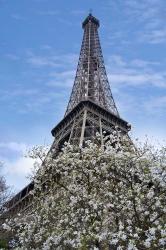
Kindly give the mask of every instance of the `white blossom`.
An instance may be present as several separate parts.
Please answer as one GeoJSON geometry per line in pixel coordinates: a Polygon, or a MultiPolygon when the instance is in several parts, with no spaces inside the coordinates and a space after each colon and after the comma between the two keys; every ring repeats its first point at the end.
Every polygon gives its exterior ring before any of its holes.
{"type": "Polygon", "coordinates": [[[11,228],[16,235],[18,240],[15,244],[15,248],[21,245],[22,249],[40,249],[49,250],[53,249],[62,250],[71,249],[75,250],[80,249],[103,250],[113,247],[118,250],[157,249],[164,250],[165,244],[164,217],[165,211],[165,181],[164,181],[166,161],[166,148],[155,152],[147,144],[136,148],[130,140],[124,136],[120,136],[115,133],[102,139],[105,143],[104,147],[98,143],[100,136],[96,136],[97,143],[88,141],[85,147],[81,149],[67,143],[57,157],[53,159],[51,152],[47,156],[45,162],[42,167],[39,168],[34,177],[35,186],[33,192],[33,200],[32,205],[34,208],[31,213],[11,220],[6,222],[6,229],[11,228]],[[44,179],[45,190],[43,186],[44,179]]]}

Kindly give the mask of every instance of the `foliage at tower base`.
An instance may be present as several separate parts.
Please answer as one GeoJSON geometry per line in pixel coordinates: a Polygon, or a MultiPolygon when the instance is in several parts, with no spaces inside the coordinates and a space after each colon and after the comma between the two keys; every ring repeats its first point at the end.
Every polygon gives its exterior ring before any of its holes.
{"type": "Polygon", "coordinates": [[[9,230],[15,231],[16,235],[16,239],[13,248],[20,249],[55,249],[59,250],[70,249],[78,249],[82,250],[95,249],[100,249],[104,250],[108,249],[127,250],[145,249],[154,250],[165,249],[166,244],[164,227],[165,217],[165,178],[166,156],[166,147],[156,151],[147,145],[135,149],[129,139],[116,134],[109,137],[104,138],[104,146],[100,146],[97,135],[95,142],[87,141],[85,148],[76,148],[68,144],[64,148],[63,150],[54,160],[49,153],[43,166],[38,171],[34,179],[35,185],[33,192],[34,196],[33,203],[34,209],[32,213],[7,222],[4,226],[9,230]]]}
{"type": "Polygon", "coordinates": [[[2,224],[4,221],[3,214],[5,210],[5,208],[4,203],[13,196],[12,195],[10,188],[7,186],[6,181],[3,175],[2,174],[3,163],[1,161],[0,163],[0,249],[5,249],[3,248],[7,247],[7,240],[8,236],[6,232],[4,232],[2,225],[2,224]]]}

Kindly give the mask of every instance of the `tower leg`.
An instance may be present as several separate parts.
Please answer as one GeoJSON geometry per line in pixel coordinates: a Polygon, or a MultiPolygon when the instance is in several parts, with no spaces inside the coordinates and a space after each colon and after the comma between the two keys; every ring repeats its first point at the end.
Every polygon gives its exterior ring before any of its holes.
{"type": "Polygon", "coordinates": [[[99,119],[100,128],[100,132],[101,142],[102,147],[104,143],[103,142],[103,138],[102,127],[101,116],[99,119]]]}
{"type": "Polygon", "coordinates": [[[85,129],[87,114],[87,110],[85,109],[83,118],[83,122],[81,132],[81,134],[79,146],[81,148],[83,144],[85,129]]]}

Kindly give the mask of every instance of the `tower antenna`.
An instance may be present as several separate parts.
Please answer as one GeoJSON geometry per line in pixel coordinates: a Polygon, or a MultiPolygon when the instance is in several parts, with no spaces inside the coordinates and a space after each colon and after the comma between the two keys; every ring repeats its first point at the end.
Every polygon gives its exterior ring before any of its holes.
{"type": "Polygon", "coordinates": [[[89,10],[89,14],[92,14],[93,10],[91,7],[89,10]]]}

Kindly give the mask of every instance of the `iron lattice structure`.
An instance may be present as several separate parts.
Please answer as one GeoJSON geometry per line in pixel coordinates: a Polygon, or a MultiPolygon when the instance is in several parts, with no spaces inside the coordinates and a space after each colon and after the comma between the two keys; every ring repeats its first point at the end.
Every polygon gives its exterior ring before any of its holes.
{"type": "MultiPolygon", "coordinates": [[[[52,157],[56,157],[56,156],[63,146],[65,141],[75,145],[84,146],[84,142],[89,139],[93,141],[97,132],[101,135],[101,144],[103,140],[103,134],[110,134],[118,128],[122,134],[127,134],[130,128],[127,122],[120,117],[113,98],[109,84],[105,68],[98,34],[99,22],[97,19],[90,14],[85,20],[82,25],[84,30],[83,40],[74,84],[71,95],[64,118],[60,122],[52,131],[52,134],[55,138],[49,152],[52,157]]],[[[28,193],[34,188],[33,181],[8,202],[8,214],[15,214],[19,211],[27,210],[31,203],[33,197],[28,193]]]]}
{"type": "Polygon", "coordinates": [[[96,103],[107,110],[118,116],[119,116],[111,91],[107,76],[102,53],[98,32],[99,25],[99,21],[94,17],[90,14],[85,20],[82,25],[84,32],[83,38],[79,60],[75,79],[72,91],[65,115],[67,115],[76,105],[82,101],[86,100],[90,100],[96,103]]]}
{"type": "Polygon", "coordinates": [[[108,80],[104,63],[98,32],[99,22],[96,18],[89,14],[82,24],[84,32],[80,55],[76,73],[76,75],[72,91],[65,115],[64,119],[52,130],[52,134],[55,138],[52,149],[54,152],[58,152],[66,140],[67,141],[75,145],[84,146],[84,142],[89,139],[93,140],[97,132],[100,133],[102,142],[103,132],[110,135],[117,125],[122,133],[127,133],[129,129],[127,122],[120,118],[117,108],[115,104],[108,80]]]}

